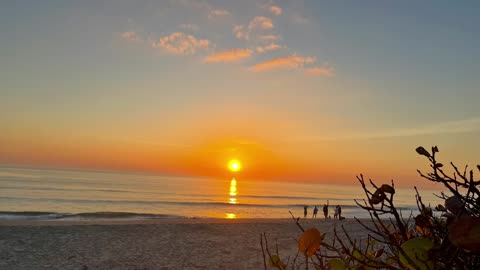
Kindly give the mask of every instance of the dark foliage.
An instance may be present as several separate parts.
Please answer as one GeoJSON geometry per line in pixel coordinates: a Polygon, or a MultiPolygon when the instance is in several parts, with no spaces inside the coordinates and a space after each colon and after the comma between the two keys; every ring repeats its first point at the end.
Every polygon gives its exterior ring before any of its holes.
{"type": "MultiPolygon", "coordinates": [[[[469,170],[466,165],[462,172],[451,162],[452,173],[446,172],[443,164],[437,161],[438,147],[434,146],[430,152],[421,146],[416,149],[417,153],[427,158],[431,169],[429,173],[417,172],[426,180],[443,184],[448,192],[437,195],[445,201],[444,205],[438,205],[433,208],[424,203],[416,187],[414,187],[418,213],[415,217],[411,212],[406,219],[394,202],[395,186],[393,180],[390,184],[376,185],[370,178],[367,182],[362,174],[356,177],[365,195],[363,201],[355,201],[358,206],[369,213],[371,223],[354,218],[368,232],[367,241],[352,238],[344,226],[334,227],[332,243],[324,241],[325,234],[321,234],[316,228],[304,229],[299,222],[300,218],[296,218],[290,213],[294,221],[303,233],[298,243],[299,250],[294,260],[282,261],[278,253],[278,246],[274,255],[270,252],[266,235],[261,234],[261,246],[265,261],[264,266],[267,270],[267,263],[271,268],[284,269],[360,269],[415,269],[419,270],[438,269],[480,269],[480,200],[480,179],[474,180],[474,170],[469,170]]],[[[480,164],[476,167],[480,172],[480,164]]]]}

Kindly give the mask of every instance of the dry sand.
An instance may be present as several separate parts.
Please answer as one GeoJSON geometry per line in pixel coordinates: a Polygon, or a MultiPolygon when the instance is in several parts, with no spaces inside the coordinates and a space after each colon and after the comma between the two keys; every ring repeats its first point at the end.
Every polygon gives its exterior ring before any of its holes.
{"type": "MultiPolygon", "coordinates": [[[[161,219],[159,220],[59,221],[0,221],[0,269],[10,270],[25,269],[153,269],[263,269],[263,259],[259,241],[260,233],[266,232],[272,249],[276,239],[282,259],[296,256],[297,240],[302,233],[292,219],[161,219]]],[[[334,224],[343,224],[353,237],[366,238],[365,230],[352,219],[341,221],[313,219],[299,221],[306,228],[315,227],[326,234],[327,240],[332,238],[334,224]]]]}

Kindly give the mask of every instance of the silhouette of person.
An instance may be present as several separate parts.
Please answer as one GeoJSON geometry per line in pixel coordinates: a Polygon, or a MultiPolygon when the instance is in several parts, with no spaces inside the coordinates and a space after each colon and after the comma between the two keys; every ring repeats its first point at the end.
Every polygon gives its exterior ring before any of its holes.
{"type": "Polygon", "coordinates": [[[334,215],[334,219],[340,218],[339,217],[339,207],[341,206],[337,205],[335,208],[334,215]]]}
{"type": "Polygon", "coordinates": [[[342,220],[343,219],[341,215],[341,210],[342,212],[341,207],[340,205],[337,205],[338,211],[338,216],[339,220],[342,220]]]}
{"type": "Polygon", "coordinates": [[[304,206],[304,218],[306,218],[308,213],[307,210],[308,206],[304,206]]]}
{"type": "Polygon", "coordinates": [[[327,199],[327,205],[326,203],[323,207],[323,212],[326,220],[328,216],[328,212],[329,202],[327,199]]]}
{"type": "Polygon", "coordinates": [[[312,218],[316,218],[318,210],[317,206],[315,205],[313,212],[312,218]]]}

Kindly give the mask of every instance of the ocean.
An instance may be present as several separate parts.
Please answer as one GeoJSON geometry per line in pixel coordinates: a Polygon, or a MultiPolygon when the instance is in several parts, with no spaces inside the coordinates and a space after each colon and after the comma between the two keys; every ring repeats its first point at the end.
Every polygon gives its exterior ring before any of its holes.
{"type": "MultiPolygon", "coordinates": [[[[356,206],[354,200],[364,198],[360,185],[344,185],[278,181],[255,181],[238,178],[219,179],[154,175],[131,173],[15,167],[0,167],[0,220],[101,219],[202,218],[290,218],[289,210],[296,216],[303,216],[303,206],[308,205],[308,216],[311,217],[315,205],[319,207],[318,218],[323,218],[322,206],[329,200],[329,214],[333,216],[334,207],[339,204],[342,208],[342,215],[347,218],[360,217],[368,217],[368,213],[356,206]]],[[[397,188],[395,196],[396,205],[401,208],[405,217],[417,209],[414,190],[397,188]]],[[[432,194],[440,192],[421,189],[421,194],[424,201],[435,205],[442,202],[432,194]]]]}

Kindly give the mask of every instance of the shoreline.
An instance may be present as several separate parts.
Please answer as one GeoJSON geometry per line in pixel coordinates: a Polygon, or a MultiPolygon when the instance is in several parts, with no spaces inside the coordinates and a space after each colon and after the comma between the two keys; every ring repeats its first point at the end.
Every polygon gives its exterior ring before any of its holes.
{"type": "MultiPolygon", "coordinates": [[[[159,224],[237,224],[260,223],[291,223],[295,225],[295,221],[291,217],[287,218],[236,218],[232,219],[224,218],[193,218],[184,217],[180,218],[167,218],[145,219],[93,219],[73,220],[63,219],[41,220],[0,220],[0,226],[65,226],[88,225],[143,225],[148,224],[152,225],[159,224]]],[[[357,222],[352,216],[341,221],[333,219],[316,218],[316,219],[307,218],[305,219],[301,218],[299,222],[307,224],[321,224],[342,223],[357,222]]],[[[370,218],[357,218],[360,220],[366,222],[370,222],[370,218]]]]}

